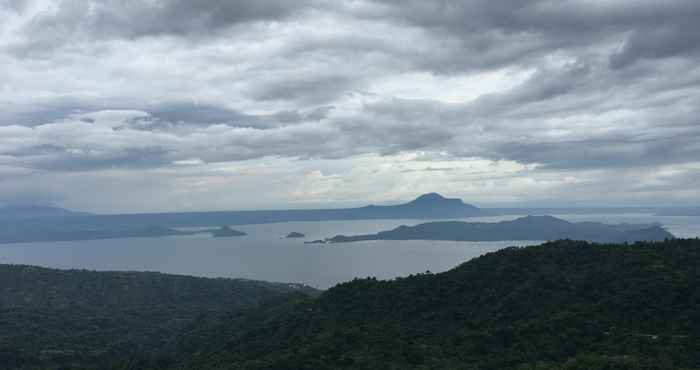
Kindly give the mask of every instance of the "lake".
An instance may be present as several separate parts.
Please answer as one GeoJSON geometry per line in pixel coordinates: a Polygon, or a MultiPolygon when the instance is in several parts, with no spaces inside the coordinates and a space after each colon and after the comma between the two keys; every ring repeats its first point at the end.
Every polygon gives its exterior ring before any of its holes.
{"type": "MultiPolygon", "coordinates": [[[[28,264],[58,268],[81,268],[97,270],[123,270],[152,271],[210,277],[226,277],[302,283],[324,289],[338,283],[360,277],[374,276],[380,279],[387,279],[425,271],[440,272],[452,268],[465,261],[491,251],[514,245],[522,246],[540,243],[521,241],[487,242],[404,241],[375,241],[328,245],[309,245],[302,242],[342,234],[346,235],[372,233],[404,225],[414,225],[425,221],[417,220],[364,220],[355,221],[299,222],[237,226],[233,228],[247,232],[247,236],[231,238],[213,238],[207,235],[182,236],[158,238],[137,238],[85,241],[28,243],[0,245],[0,263],[28,264]],[[307,239],[283,239],[292,230],[306,234],[307,239]]],[[[639,223],[660,222],[677,237],[700,237],[700,217],[678,217],[637,214],[604,214],[600,215],[554,215],[572,221],[598,221],[608,223],[639,223]]],[[[496,221],[518,218],[510,216],[470,218],[464,221],[496,221]]]]}

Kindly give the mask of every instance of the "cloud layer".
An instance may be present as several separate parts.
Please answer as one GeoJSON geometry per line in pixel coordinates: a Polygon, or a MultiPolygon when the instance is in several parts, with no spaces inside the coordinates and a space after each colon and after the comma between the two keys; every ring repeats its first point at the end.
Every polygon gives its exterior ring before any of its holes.
{"type": "Polygon", "coordinates": [[[658,1],[414,1],[364,0],[329,2],[131,0],[127,1],[0,1],[0,203],[45,202],[105,212],[188,209],[302,206],[325,200],[337,205],[363,198],[378,202],[409,198],[423,191],[441,191],[484,204],[594,202],[601,204],[679,204],[700,201],[700,194],[687,184],[700,175],[700,26],[700,2],[687,0],[658,1]],[[101,188],[123,201],[104,202],[84,194],[101,188]],[[253,188],[268,191],[256,200],[241,194],[253,188]]]}

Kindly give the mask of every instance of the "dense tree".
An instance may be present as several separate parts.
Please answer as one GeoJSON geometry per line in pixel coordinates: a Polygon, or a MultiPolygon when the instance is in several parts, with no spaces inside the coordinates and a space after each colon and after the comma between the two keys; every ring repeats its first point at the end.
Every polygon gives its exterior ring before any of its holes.
{"type": "Polygon", "coordinates": [[[638,243],[631,245],[600,245],[569,241],[558,241],[535,247],[509,248],[474,259],[448,272],[437,274],[421,274],[389,281],[359,279],[336,286],[315,299],[303,299],[246,316],[231,319],[208,331],[229,333],[224,340],[209,337],[202,342],[202,349],[180,364],[180,368],[219,369],[409,369],[653,369],[700,368],[700,292],[696,270],[700,263],[700,240],[673,240],[659,243],[638,243]]]}
{"type": "Polygon", "coordinates": [[[59,270],[17,265],[0,265],[0,370],[25,367],[43,369],[88,366],[103,368],[117,360],[138,354],[150,358],[172,350],[173,338],[179,336],[200,318],[255,305],[271,299],[287,299],[298,294],[315,294],[313,289],[298,285],[269,283],[249,280],[210,279],[142,272],[100,272],[77,270],[59,270]]]}

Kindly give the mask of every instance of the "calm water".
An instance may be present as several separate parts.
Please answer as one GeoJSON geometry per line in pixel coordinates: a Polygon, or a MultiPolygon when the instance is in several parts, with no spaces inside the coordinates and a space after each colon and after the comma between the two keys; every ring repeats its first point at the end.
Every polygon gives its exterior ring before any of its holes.
{"type": "MultiPolygon", "coordinates": [[[[333,245],[305,245],[303,241],[333,236],[337,234],[353,234],[372,233],[393,228],[402,224],[412,225],[422,222],[417,220],[373,220],[365,221],[302,222],[239,226],[234,228],[247,232],[248,236],[233,238],[214,238],[204,235],[158,238],[140,238],[68,242],[10,244],[0,245],[0,263],[28,264],[60,268],[83,268],[99,270],[128,270],[151,271],[213,277],[239,277],[264,280],[306,283],[322,289],[356,277],[374,276],[383,279],[426,271],[439,272],[453,267],[471,258],[512,245],[539,244],[534,242],[513,241],[501,242],[375,241],[333,245]],[[306,234],[307,239],[286,239],[280,238],[293,230],[306,234]]],[[[572,221],[599,221],[609,223],[629,222],[634,223],[661,222],[677,237],[700,237],[700,217],[659,217],[637,214],[615,215],[556,215],[572,221]]],[[[517,216],[474,218],[468,220],[493,221],[516,218],[517,216]]]]}

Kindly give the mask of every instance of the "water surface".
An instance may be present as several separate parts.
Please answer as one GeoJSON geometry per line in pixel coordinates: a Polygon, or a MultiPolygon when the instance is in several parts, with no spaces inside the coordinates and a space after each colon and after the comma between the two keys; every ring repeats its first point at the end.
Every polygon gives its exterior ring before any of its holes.
{"type": "MultiPolygon", "coordinates": [[[[159,238],[138,238],[86,241],[26,243],[0,245],[0,263],[28,264],[59,268],[82,268],[98,270],[123,270],[154,271],[212,277],[238,277],[264,280],[306,283],[319,288],[327,288],[337,283],[357,277],[374,276],[382,280],[425,271],[440,272],[451,268],[471,258],[512,245],[528,245],[540,243],[521,241],[488,242],[404,241],[374,241],[329,245],[314,245],[302,244],[306,240],[320,239],[340,234],[355,234],[372,233],[393,228],[402,224],[413,225],[423,221],[417,220],[364,220],[359,221],[298,222],[256,225],[234,226],[239,230],[245,231],[248,236],[229,238],[213,238],[207,235],[182,236],[159,238]],[[283,239],[292,230],[306,234],[307,239],[283,239]]],[[[610,223],[628,222],[633,223],[661,222],[675,235],[681,237],[700,237],[700,217],[657,217],[650,215],[634,214],[608,215],[556,215],[572,221],[598,221],[610,223]]],[[[519,216],[470,218],[468,221],[495,221],[511,219],[519,216]]]]}

